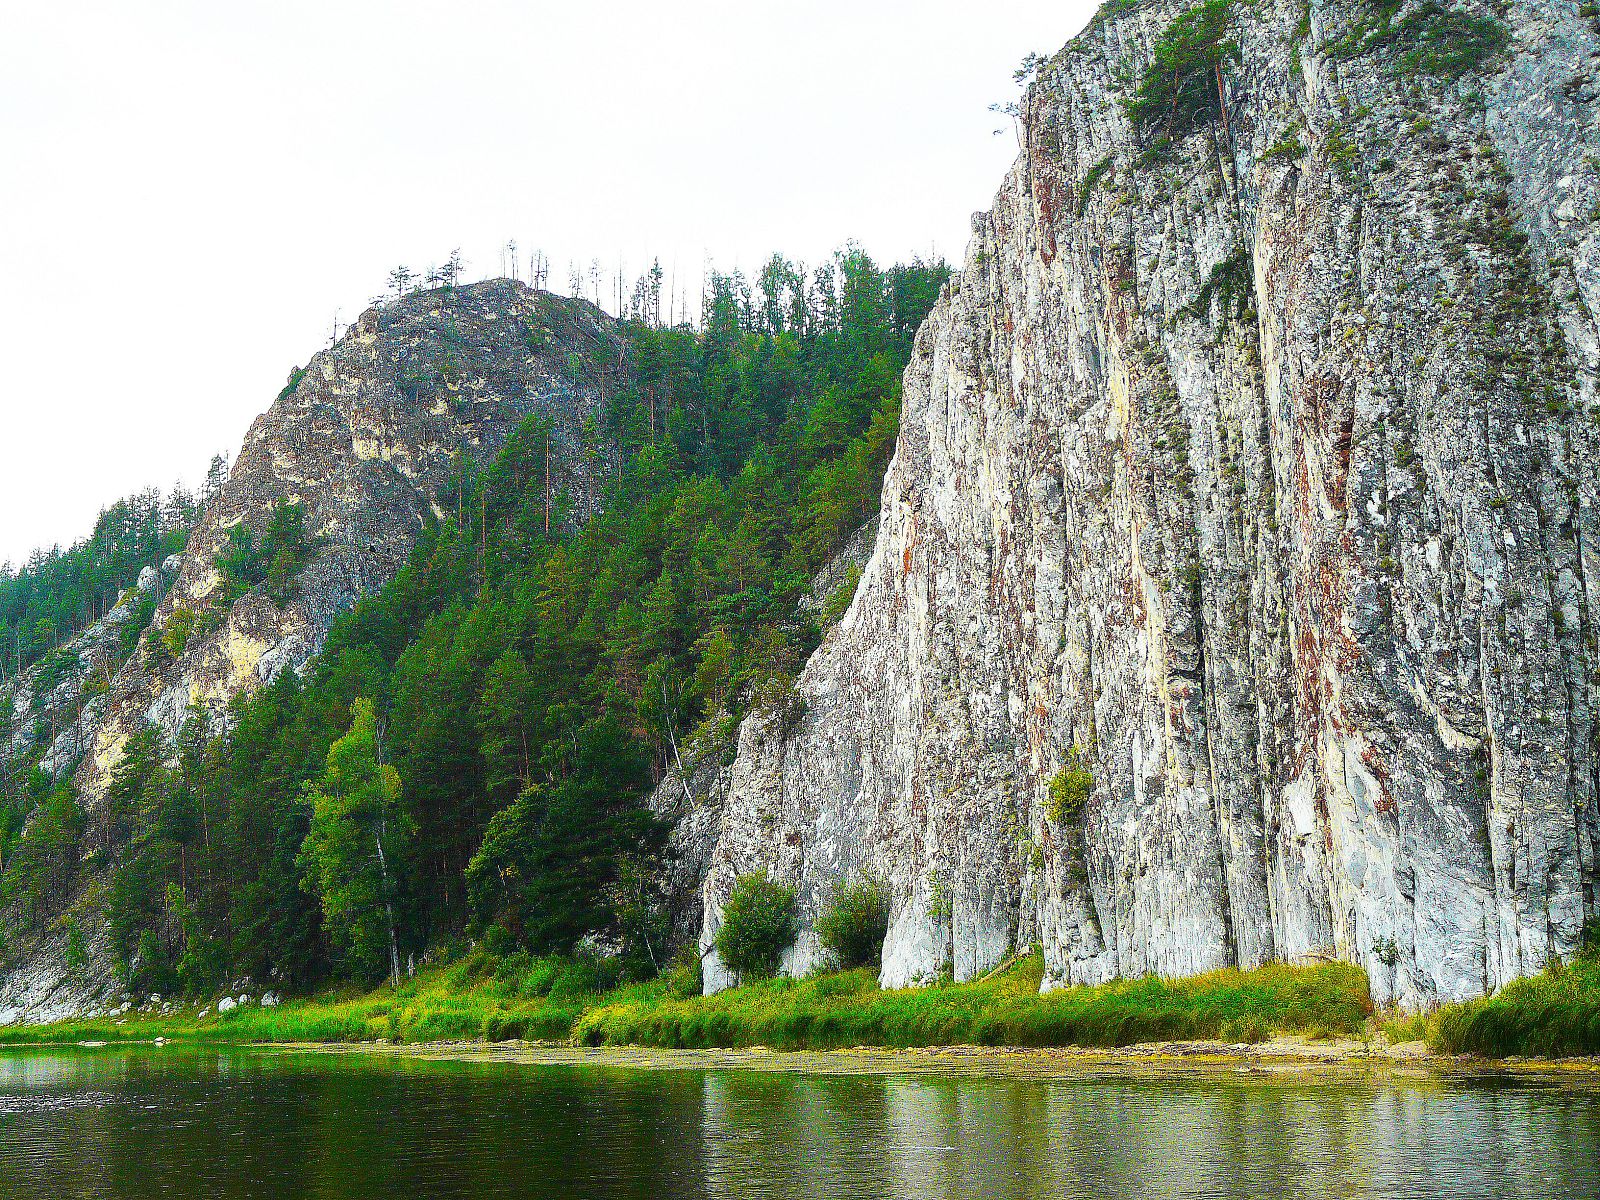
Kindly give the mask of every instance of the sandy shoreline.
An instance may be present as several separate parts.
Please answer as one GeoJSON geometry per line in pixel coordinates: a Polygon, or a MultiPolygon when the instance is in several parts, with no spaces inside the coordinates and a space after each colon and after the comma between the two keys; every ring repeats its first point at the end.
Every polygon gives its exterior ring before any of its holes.
{"type": "Polygon", "coordinates": [[[435,1061],[654,1070],[744,1070],[832,1075],[934,1074],[1047,1080],[1094,1077],[1100,1075],[1175,1077],[1196,1075],[1338,1081],[1382,1077],[1448,1080],[1486,1078],[1600,1088],[1600,1059],[1489,1059],[1432,1055],[1421,1043],[1382,1046],[1354,1041],[1280,1038],[1252,1046],[1205,1042],[1156,1043],[1110,1049],[1070,1047],[1040,1049],[957,1046],[895,1050],[866,1047],[826,1051],[777,1051],[761,1048],[679,1050],[644,1047],[583,1047],[557,1044],[452,1042],[401,1044],[375,1043],[283,1044],[257,1047],[299,1053],[372,1054],[435,1061]]]}

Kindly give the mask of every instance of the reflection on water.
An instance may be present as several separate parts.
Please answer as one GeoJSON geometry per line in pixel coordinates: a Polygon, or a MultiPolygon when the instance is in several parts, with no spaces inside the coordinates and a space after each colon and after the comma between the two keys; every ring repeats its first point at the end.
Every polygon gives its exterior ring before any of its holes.
{"type": "Polygon", "coordinates": [[[0,1197],[314,1197],[331,1200],[377,1197],[960,1197],[1379,1197],[1506,1196],[1593,1197],[1600,1193],[1600,1093],[1429,1081],[1339,1084],[1198,1078],[1029,1080],[891,1076],[842,1077],[726,1070],[676,1071],[421,1062],[399,1058],[167,1049],[0,1053],[0,1197]]]}

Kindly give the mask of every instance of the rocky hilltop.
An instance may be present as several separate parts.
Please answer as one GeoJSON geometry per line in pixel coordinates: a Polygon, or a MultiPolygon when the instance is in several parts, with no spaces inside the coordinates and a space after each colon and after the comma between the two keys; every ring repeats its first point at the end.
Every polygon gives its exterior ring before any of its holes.
{"type": "Polygon", "coordinates": [[[106,711],[84,743],[90,749],[77,775],[81,796],[89,806],[102,793],[128,735],[147,722],[174,736],[193,705],[220,719],[233,698],[303,664],[317,651],[338,613],[391,579],[407,557],[425,517],[463,462],[487,463],[525,417],[544,417],[552,426],[552,476],[569,505],[568,520],[581,521],[596,509],[615,454],[594,440],[606,370],[620,358],[620,342],[611,319],[587,302],[557,297],[501,279],[419,293],[365,312],[341,340],[292,374],[282,393],[248,431],[228,481],[195,530],[139,652],[115,682],[106,711]],[[300,505],[309,547],[290,588],[256,587],[230,600],[219,563],[230,547],[230,533],[242,526],[258,541],[267,534],[277,504],[300,505]],[[176,617],[191,629],[180,645],[167,635],[176,617]]]}
{"type": "MultiPolygon", "coordinates": [[[[125,603],[71,646],[80,668],[52,687],[43,709],[68,715],[45,754],[46,766],[78,764],[75,781],[93,831],[108,783],[130,735],[151,722],[170,740],[193,713],[221,723],[232,700],[305,663],[320,648],[335,618],[360,596],[386,584],[403,564],[429,510],[441,515],[440,500],[463,465],[487,463],[524,419],[533,416],[549,421],[551,473],[566,521],[579,523],[596,509],[617,456],[595,437],[605,392],[622,358],[618,331],[609,317],[585,301],[561,298],[500,278],[467,286],[420,291],[366,311],[341,339],[294,372],[278,397],[250,428],[226,484],[204,512],[184,551],[138,584],[161,598],[136,650],[100,693],[81,703],[82,692],[132,606],[125,603]],[[305,537],[260,580],[227,578],[221,563],[242,545],[261,548],[284,504],[298,505],[305,537]]],[[[97,989],[113,989],[105,947],[92,943],[93,969],[69,980],[59,945],[40,944],[0,986],[0,1016],[38,1020],[85,1010],[97,989]]],[[[37,670],[23,680],[12,702],[32,712],[37,670]]]]}
{"type": "MultiPolygon", "coordinates": [[[[797,886],[807,925],[842,878],[871,873],[894,893],[882,982],[975,976],[1036,940],[1047,958],[1046,986],[1333,956],[1364,965],[1377,1000],[1412,1005],[1475,996],[1574,951],[1597,902],[1596,620],[1600,618],[1600,395],[1596,18],[1573,0],[1321,0],[1275,4],[1118,1],[1040,70],[1017,110],[1021,152],[916,345],[876,546],[848,612],[803,671],[800,720],[752,716],[743,726],[703,894],[707,990],[730,982],[711,947],[733,878],[758,866],[797,886]]],[[[800,972],[819,954],[808,930],[785,963],[800,972]]]]}

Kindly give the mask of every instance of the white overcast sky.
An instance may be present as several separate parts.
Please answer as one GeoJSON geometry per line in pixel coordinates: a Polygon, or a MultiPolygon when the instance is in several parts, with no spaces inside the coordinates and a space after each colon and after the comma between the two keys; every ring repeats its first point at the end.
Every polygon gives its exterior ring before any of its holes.
{"type": "Polygon", "coordinates": [[[774,249],[813,264],[851,237],[884,262],[931,252],[961,256],[972,211],[986,207],[1016,149],[987,106],[1015,95],[1010,74],[1027,51],[1055,51],[1084,25],[1098,0],[811,0],[800,4],[410,0],[0,0],[0,562],[85,535],[102,505],[146,485],[196,484],[213,452],[234,453],[251,420],[326,339],[334,316],[355,317],[397,262],[424,268],[460,246],[471,278],[498,273],[505,240],[550,256],[552,287],[564,290],[569,259],[637,273],[652,254],[696,287],[702,263],[752,268],[774,249]]]}

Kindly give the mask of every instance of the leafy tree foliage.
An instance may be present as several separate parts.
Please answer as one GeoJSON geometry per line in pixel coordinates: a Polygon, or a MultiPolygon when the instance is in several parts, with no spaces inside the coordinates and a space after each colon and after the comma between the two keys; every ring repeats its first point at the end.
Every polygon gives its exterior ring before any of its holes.
{"type": "Polygon", "coordinates": [[[36,927],[50,911],[57,909],[69,893],[79,858],[84,820],[70,786],[52,784],[49,777],[37,771],[28,777],[28,786],[20,797],[9,797],[0,815],[5,874],[0,879],[0,899],[18,908],[24,921],[36,927]],[[23,820],[31,811],[32,816],[24,829],[23,820]]]}
{"type": "Polygon", "coordinates": [[[881,883],[871,879],[863,879],[840,887],[816,921],[816,933],[824,948],[839,966],[849,968],[875,964],[880,960],[889,920],[889,895],[881,883]]]}
{"type": "Polygon", "coordinates": [[[414,831],[399,804],[402,789],[399,773],[384,760],[375,707],[369,699],[357,699],[353,705],[351,730],[330,747],[322,777],[305,785],[304,794],[313,816],[299,856],[307,889],[320,898],[325,921],[342,965],[349,977],[370,983],[387,973],[398,984],[399,957],[395,911],[398,889],[394,863],[414,831]]]}
{"type": "Polygon", "coordinates": [[[783,953],[794,941],[798,933],[796,898],[793,889],[770,880],[763,869],[737,878],[725,904],[716,939],[716,948],[724,964],[743,978],[765,978],[776,974],[783,953]]]}
{"type": "MultiPolygon", "coordinates": [[[[942,263],[881,268],[850,247],[814,272],[774,257],[751,282],[736,274],[711,278],[698,327],[660,327],[648,278],[620,360],[611,349],[572,354],[569,370],[596,383],[606,402],[588,436],[598,462],[614,463],[602,512],[578,529],[549,469],[549,426],[530,419],[486,466],[464,458],[393,582],[343,614],[304,673],[286,672],[233,710],[225,729],[192,719],[176,748],[134,738],[112,785],[114,830],[101,835],[111,882],[114,942],[139,986],[202,989],[206,975],[243,974],[293,990],[331,978],[379,979],[420,950],[478,934],[537,953],[569,951],[591,937],[622,947],[629,969],[648,970],[671,961],[657,883],[662,830],[642,802],[698,730],[728,730],[752,706],[790,703],[793,676],[820,634],[795,607],[815,569],[872,513],[897,430],[901,375],[916,331],[948,274],[942,263]]],[[[232,589],[290,586],[311,545],[301,516],[281,504],[264,531],[243,533],[218,562],[232,589]]]]}
{"type": "Polygon", "coordinates": [[[215,564],[224,581],[226,602],[230,602],[259,586],[281,604],[291,593],[296,576],[315,547],[315,541],[307,534],[303,504],[279,499],[272,505],[264,531],[258,537],[248,524],[242,523],[229,529],[227,543],[215,564]]]}
{"type": "Polygon", "coordinates": [[[1224,37],[1230,16],[1231,0],[1208,0],[1173,21],[1157,42],[1134,95],[1126,104],[1127,114],[1142,139],[1166,145],[1224,116],[1222,70],[1224,63],[1241,59],[1238,44],[1224,37]]]}

